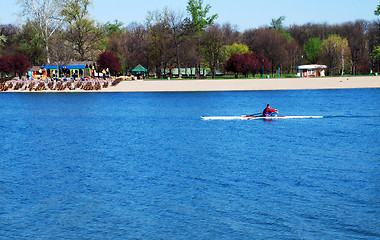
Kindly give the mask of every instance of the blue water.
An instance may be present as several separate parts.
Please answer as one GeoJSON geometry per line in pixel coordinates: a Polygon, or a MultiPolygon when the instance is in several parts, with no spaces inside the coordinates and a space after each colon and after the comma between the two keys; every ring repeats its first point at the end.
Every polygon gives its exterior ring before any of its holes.
{"type": "Polygon", "coordinates": [[[353,90],[322,90],[178,93],[39,93],[35,94],[7,93],[0,94],[0,239],[380,239],[380,89],[357,89],[353,90]],[[200,120],[200,116],[240,115],[261,112],[268,102],[283,115],[324,115],[324,119],[283,119],[271,121],[258,120],[208,121],[200,120]]]}

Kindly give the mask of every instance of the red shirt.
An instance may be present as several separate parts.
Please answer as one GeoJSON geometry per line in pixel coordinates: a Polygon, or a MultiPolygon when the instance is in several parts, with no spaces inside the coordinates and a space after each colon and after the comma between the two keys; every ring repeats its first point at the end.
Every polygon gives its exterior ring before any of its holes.
{"type": "Polygon", "coordinates": [[[269,113],[273,113],[277,111],[274,109],[268,108],[268,107],[264,109],[263,114],[264,115],[268,114],[269,113]]]}

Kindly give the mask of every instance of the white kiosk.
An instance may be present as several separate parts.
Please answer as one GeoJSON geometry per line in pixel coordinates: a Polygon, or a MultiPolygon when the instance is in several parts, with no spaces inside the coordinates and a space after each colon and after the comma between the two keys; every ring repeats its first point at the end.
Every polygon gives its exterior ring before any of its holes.
{"type": "Polygon", "coordinates": [[[321,76],[321,77],[325,76],[325,69],[328,67],[325,65],[320,65],[315,64],[311,65],[304,65],[298,66],[295,68],[299,71],[297,71],[297,76],[300,77],[316,77],[321,76]]]}

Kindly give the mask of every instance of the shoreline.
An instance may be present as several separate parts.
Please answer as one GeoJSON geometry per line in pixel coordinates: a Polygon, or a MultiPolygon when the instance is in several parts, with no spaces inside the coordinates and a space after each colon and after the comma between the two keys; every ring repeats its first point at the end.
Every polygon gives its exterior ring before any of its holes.
{"type": "Polygon", "coordinates": [[[67,93],[71,92],[75,93],[92,92],[195,92],[218,91],[253,91],[276,90],[296,90],[319,89],[343,89],[366,88],[380,88],[380,76],[362,76],[360,77],[334,77],[312,78],[290,78],[268,79],[243,79],[199,80],[145,80],[123,81],[114,87],[103,88],[100,90],[84,90],[80,89],[70,90],[66,89],[62,91],[52,90],[35,91],[23,90],[9,90],[4,92],[33,93],[67,93]]]}

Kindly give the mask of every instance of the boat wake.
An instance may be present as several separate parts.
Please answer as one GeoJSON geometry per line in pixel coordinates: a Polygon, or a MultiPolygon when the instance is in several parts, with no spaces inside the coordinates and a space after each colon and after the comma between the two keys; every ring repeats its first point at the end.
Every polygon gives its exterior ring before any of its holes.
{"type": "Polygon", "coordinates": [[[346,118],[350,119],[359,118],[380,118],[380,115],[355,115],[357,116],[353,115],[333,115],[331,116],[324,116],[324,118],[346,118]]]}
{"type": "Polygon", "coordinates": [[[243,115],[241,116],[201,116],[202,121],[203,120],[251,120],[262,119],[266,120],[287,119],[318,119],[322,118],[331,119],[336,119],[340,118],[348,119],[375,118],[380,118],[380,115],[340,115],[320,116],[271,116],[267,117],[261,116],[248,116],[243,115]]]}
{"type": "Polygon", "coordinates": [[[201,119],[206,120],[251,120],[262,119],[266,120],[285,119],[306,119],[319,118],[323,118],[323,116],[243,116],[245,115],[241,116],[201,116],[201,119]]]}

